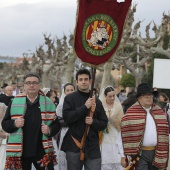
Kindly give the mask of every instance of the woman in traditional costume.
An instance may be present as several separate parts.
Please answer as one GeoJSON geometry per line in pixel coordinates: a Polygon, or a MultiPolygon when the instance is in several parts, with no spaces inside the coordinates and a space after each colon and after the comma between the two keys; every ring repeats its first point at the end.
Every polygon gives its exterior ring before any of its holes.
{"type": "Polygon", "coordinates": [[[99,98],[102,102],[104,108],[109,121],[108,124],[107,128],[103,133],[103,135],[101,145],[101,150],[102,166],[102,170],[121,170],[125,169],[122,167],[125,166],[125,158],[123,153],[123,149],[122,145],[118,142],[118,140],[121,135],[120,136],[121,124],[121,119],[123,115],[123,109],[121,104],[119,100],[116,95],[114,88],[111,86],[107,86],[102,92],[99,98]]]}
{"type": "Polygon", "coordinates": [[[74,92],[75,90],[75,88],[73,84],[71,83],[66,83],[64,86],[64,87],[59,103],[57,107],[56,112],[59,118],[62,128],[60,134],[58,134],[57,139],[58,146],[59,150],[58,157],[58,162],[59,170],[67,170],[67,165],[66,156],[65,152],[64,152],[60,150],[63,139],[63,138],[65,135],[68,129],[68,128],[62,117],[62,112],[63,104],[65,96],[69,94],[74,92]]]}

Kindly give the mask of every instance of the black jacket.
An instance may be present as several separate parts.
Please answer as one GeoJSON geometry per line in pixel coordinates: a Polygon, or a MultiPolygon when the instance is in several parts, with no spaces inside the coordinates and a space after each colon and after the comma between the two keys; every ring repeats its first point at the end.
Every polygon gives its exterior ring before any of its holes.
{"type": "Polygon", "coordinates": [[[127,99],[123,101],[122,105],[124,106],[124,114],[126,112],[129,107],[131,107],[135,102],[136,104],[137,99],[136,98],[136,92],[134,91],[130,92],[129,92],[127,96],[127,99]]]}
{"type": "MultiPolygon", "coordinates": [[[[42,141],[41,122],[42,124],[41,117],[40,107],[38,99],[38,97],[34,103],[31,103],[27,98],[27,108],[26,113],[24,117],[25,120],[23,128],[23,151],[22,156],[25,157],[36,157],[40,158],[43,157],[44,153],[43,144],[42,146],[42,141]]],[[[2,122],[2,127],[6,132],[11,133],[15,132],[17,129],[14,124],[14,120],[11,119],[10,111],[12,102],[10,103],[7,109],[6,113],[2,122]]],[[[50,136],[48,137],[54,136],[60,129],[60,124],[58,119],[56,119],[50,126],[50,136]]]]}
{"type": "Polygon", "coordinates": [[[14,97],[15,96],[8,96],[4,94],[3,93],[0,97],[0,102],[6,104],[4,105],[8,106],[10,102],[11,102],[14,97]]]}
{"type": "MultiPolygon", "coordinates": [[[[60,148],[64,151],[77,152],[81,151],[79,149],[74,142],[71,136],[71,135],[78,140],[81,141],[86,126],[85,122],[85,118],[88,112],[88,110],[86,106],[85,107],[85,103],[89,97],[89,93],[85,93],[78,90],[78,91],[68,95],[65,97],[63,107],[63,118],[64,120],[67,124],[69,128],[63,140],[62,147],[60,148]]],[[[96,98],[96,107],[93,118],[93,123],[91,124],[89,133],[86,139],[85,146],[85,157],[92,158],[92,159],[101,157],[99,145],[99,139],[98,132],[103,130],[106,128],[108,120],[106,115],[102,104],[100,100],[96,98]]]]}

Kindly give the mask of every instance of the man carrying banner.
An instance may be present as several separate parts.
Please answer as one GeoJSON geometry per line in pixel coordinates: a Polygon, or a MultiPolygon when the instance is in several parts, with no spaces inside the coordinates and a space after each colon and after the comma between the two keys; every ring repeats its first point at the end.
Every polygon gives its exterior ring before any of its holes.
{"type": "Polygon", "coordinates": [[[69,128],[64,138],[61,149],[66,152],[67,166],[69,170],[81,170],[84,163],[84,170],[90,170],[94,169],[97,170],[101,170],[101,155],[99,145],[99,140],[98,131],[102,131],[106,128],[108,120],[101,102],[98,98],[95,98],[96,101],[94,103],[94,98],[89,98],[90,95],[89,90],[89,86],[91,83],[91,77],[90,72],[86,69],[82,69],[77,72],[76,77],[76,82],[78,89],[77,91],[70,94],[65,97],[63,108],[63,119],[67,124],[69,128]],[[80,160],[80,156],[81,144],[84,137],[84,133],[87,125],[91,128],[87,131],[88,134],[85,141],[85,147],[84,149],[85,157],[84,161],[80,160]],[[94,115],[88,116],[87,115],[91,107],[94,107],[93,114],[94,115]]]}
{"type": "MultiPolygon", "coordinates": [[[[101,158],[99,146],[98,131],[101,131],[105,129],[108,121],[102,105],[100,101],[96,98],[96,106],[93,102],[93,98],[89,98],[89,86],[91,83],[91,77],[88,72],[84,72],[78,71],[76,78],[78,89],[78,91],[66,97],[64,102],[63,113],[63,117],[65,121],[68,125],[69,129],[65,137],[63,142],[62,149],[66,152],[67,164],[68,170],[81,170],[84,162],[85,170],[101,170],[101,158]],[[79,154],[82,142],[85,137],[85,159],[83,163],[79,159],[79,154]],[[94,116],[89,117],[87,114],[89,107],[92,113],[94,109],[94,116]]],[[[123,29],[127,13],[131,4],[131,0],[126,0],[120,3],[115,0],[78,0],[78,4],[76,24],[74,42],[74,49],[75,53],[82,61],[87,63],[92,66],[96,70],[97,65],[103,64],[109,60],[113,55],[116,51],[120,43],[123,31],[123,29]]],[[[95,75],[93,73],[93,84],[95,80],[95,75]]]]}

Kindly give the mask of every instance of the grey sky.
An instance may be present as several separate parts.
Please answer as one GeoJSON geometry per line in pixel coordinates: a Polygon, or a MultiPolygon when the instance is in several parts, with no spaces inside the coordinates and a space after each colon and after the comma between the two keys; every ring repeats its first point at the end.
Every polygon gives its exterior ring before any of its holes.
{"type": "MultiPolygon", "coordinates": [[[[31,50],[33,53],[39,45],[44,43],[43,37],[43,33],[51,34],[53,38],[56,37],[61,38],[64,34],[67,36],[74,31],[77,5],[76,0],[0,0],[0,56],[13,56],[22,57],[22,54],[31,50]]],[[[138,3],[137,10],[135,14],[135,18],[136,22],[140,20],[144,20],[141,27],[142,34],[145,27],[150,21],[154,20],[158,26],[161,22],[162,14],[165,11],[167,15],[169,10],[170,13],[170,0],[163,0],[159,1],[151,0],[132,0],[132,4],[138,3]]]]}

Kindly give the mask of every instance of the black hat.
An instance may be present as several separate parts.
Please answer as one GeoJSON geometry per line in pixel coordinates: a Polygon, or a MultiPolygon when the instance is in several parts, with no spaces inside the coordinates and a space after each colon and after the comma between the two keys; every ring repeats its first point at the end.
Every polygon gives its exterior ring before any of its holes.
{"type": "Polygon", "coordinates": [[[140,95],[149,93],[153,93],[152,89],[148,84],[144,83],[140,84],[139,84],[137,88],[137,92],[136,97],[137,99],[140,95]]]}
{"type": "Polygon", "coordinates": [[[5,82],[1,88],[2,88],[2,89],[8,86],[7,82],[6,84],[5,82]]]}

